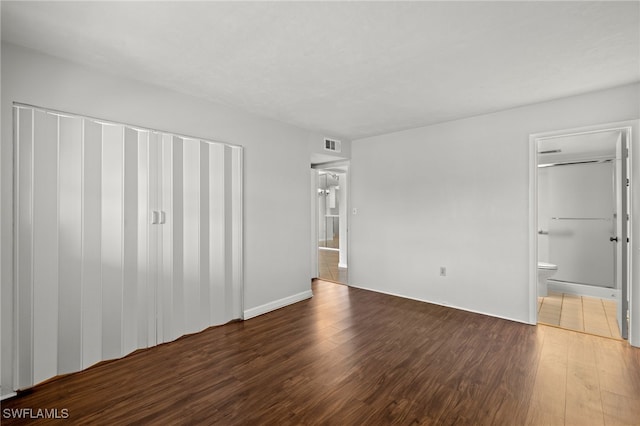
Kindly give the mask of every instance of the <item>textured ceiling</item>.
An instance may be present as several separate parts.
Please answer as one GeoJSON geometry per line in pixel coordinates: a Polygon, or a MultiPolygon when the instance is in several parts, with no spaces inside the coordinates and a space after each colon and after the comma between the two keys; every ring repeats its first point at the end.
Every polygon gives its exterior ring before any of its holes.
{"type": "Polygon", "coordinates": [[[211,100],[326,134],[352,139],[391,132],[640,81],[640,2],[172,2],[2,2],[2,40],[110,72],[211,100]]]}

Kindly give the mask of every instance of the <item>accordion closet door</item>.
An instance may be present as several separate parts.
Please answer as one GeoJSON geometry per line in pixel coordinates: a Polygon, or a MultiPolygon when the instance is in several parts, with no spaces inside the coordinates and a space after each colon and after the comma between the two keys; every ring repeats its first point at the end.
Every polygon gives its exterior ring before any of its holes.
{"type": "Polygon", "coordinates": [[[16,389],[25,388],[58,375],[81,370],[103,360],[121,357],[138,349],[153,346],[242,316],[242,148],[24,106],[14,106],[15,167],[15,277],[16,389]]]}

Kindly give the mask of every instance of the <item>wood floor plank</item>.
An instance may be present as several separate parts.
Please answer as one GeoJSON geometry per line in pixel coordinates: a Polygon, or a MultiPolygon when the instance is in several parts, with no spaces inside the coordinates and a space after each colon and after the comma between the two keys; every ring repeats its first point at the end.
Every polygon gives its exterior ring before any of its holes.
{"type": "Polygon", "coordinates": [[[640,424],[640,394],[637,394],[636,397],[628,397],[606,391],[602,391],[602,396],[604,416],[605,425],[635,425],[640,424]]]}
{"type": "Polygon", "coordinates": [[[564,423],[566,400],[567,371],[568,355],[568,344],[567,340],[558,341],[554,340],[554,334],[559,334],[555,328],[545,328],[541,330],[545,335],[544,345],[542,349],[528,414],[529,424],[560,424],[564,423]]]}
{"type": "MultiPolygon", "coordinates": [[[[458,424],[491,425],[629,424],[640,417],[640,351],[623,342],[541,325],[537,327],[316,280],[313,287],[315,297],[249,320],[216,327],[112,361],[45,383],[2,403],[2,409],[53,408],[69,410],[68,424],[162,424],[246,425],[355,424],[458,424]]],[[[33,424],[33,419],[2,418],[2,425],[33,424]]],[[[40,418],[35,424],[57,423],[40,418]]]]}

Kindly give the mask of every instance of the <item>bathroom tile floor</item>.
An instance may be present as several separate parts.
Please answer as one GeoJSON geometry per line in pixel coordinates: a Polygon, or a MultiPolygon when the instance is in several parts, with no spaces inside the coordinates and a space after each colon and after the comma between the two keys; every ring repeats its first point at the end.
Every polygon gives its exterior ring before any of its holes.
{"type": "Polygon", "coordinates": [[[621,339],[616,317],[616,302],[611,300],[588,297],[562,293],[549,292],[548,296],[538,298],[538,323],[556,326],[563,328],[616,339],[621,339]]]}

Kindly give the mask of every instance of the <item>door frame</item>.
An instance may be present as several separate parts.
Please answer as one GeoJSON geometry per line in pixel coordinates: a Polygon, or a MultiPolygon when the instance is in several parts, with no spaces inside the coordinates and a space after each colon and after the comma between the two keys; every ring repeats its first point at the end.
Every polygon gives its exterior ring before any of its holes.
{"type": "MultiPolygon", "coordinates": [[[[318,197],[319,171],[338,168],[342,171],[331,170],[332,172],[345,174],[344,190],[346,194],[346,201],[344,211],[344,217],[340,214],[340,229],[344,230],[344,238],[341,238],[341,247],[343,243],[347,247],[339,249],[340,257],[339,265],[348,265],[349,251],[349,223],[350,201],[350,159],[339,159],[339,160],[314,164],[311,164],[310,178],[311,210],[311,221],[312,225],[311,234],[311,266],[310,275],[312,280],[319,277],[319,263],[318,259],[319,253],[318,211],[319,205],[318,197]],[[340,264],[344,260],[345,262],[340,264]]],[[[349,285],[346,282],[341,284],[349,285]]],[[[342,266],[347,268],[349,266],[342,266]]]]}
{"type": "Polygon", "coordinates": [[[640,194],[635,194],[640,188],[635,188],[633,184],[633,174],[640,172],[634,169],[640,166],[640,161],[636,156],[640,155],[640,150],[634,149],[637,142],[640,120],[630,120],[621,122],[607,123],[598,125],[531,134],[529,138],[529,278],[529,323],[533,325],[537,324],[537,267],[538,245],[537,231],[538,227],[538,201],[537,196],[538,186],[537,163],[537,141],[556,137],[595,133],[607,131],[621,131],[626,133],[629,163],[627,173],[629,181],[629,187],[627,203],[629,212],[627,235],[630,239],[627,254],[627,281],[629,320],[628,340],[631,345],[640,347],[640,316],[637,311],[640,306],[640,287],[638,282],[634,279],[640,271],[640,262],[630,255],[638,248],[638,230],[633,226],[640,209],[634,209],[634,199],[640,200],[640,194]]]}
{"type": "Polygon", "coordinates": [[[311,243],[310,252],[311,262],[310,279],[312,280],[319,277],[318,256],[318,242],[319,238],[318,231],[318,202],[317,191],[319,179],[319,175],[318,170],[312,167],[310,170],[310,192],[311,196],[310,205],[310,216],[311,224],[310,245],[311,243]]]}

